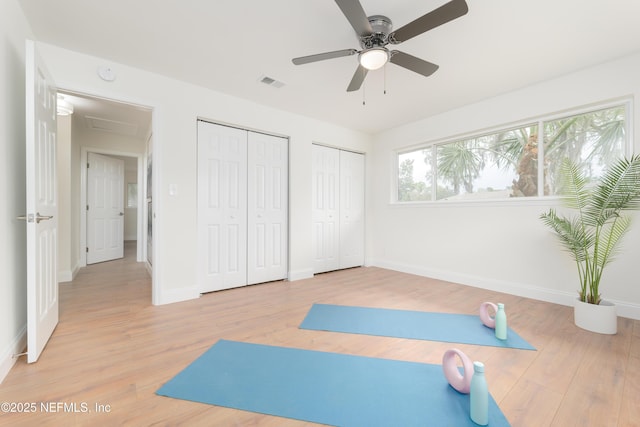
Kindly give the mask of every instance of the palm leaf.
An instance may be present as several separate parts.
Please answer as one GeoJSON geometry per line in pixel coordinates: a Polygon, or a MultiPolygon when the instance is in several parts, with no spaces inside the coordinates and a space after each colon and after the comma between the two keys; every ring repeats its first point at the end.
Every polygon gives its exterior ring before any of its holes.
{"type": "Polygon", "coordinates": [[[543,222],[553,230],[561,243],[568,252],[572,254],[573,259],[577,262],[584,262],[588,255],[588,248],[592,247],[595,241],[593,234],[587,234],[577,218],[571,219],[558,215],[554,209],[550,209],[550,211],[540,216],[543,222]]]}
{"type": "Polygon", "coordinates": [[[618,217],[621,210],[631,210],[640,208],[640,167],[640,155],[636,155],[629,159],[622,159],[610,167],[595,188],[587,206],[585,210],[585,219],[591,225],[597,225],[601,226],[611,219],[618,217]]]}
{"type": "Polygon", "coordinates": [[[596,263],[602,268],[614,259],[615,255],[619,252],[621,239],[629,228],[631,224],[631,218],[627,216],[621,216],[601,231],[600,240],[598,245],[599,249],[597,256],[596,263]]]}
{"type": "Polygon", "coordinates": [[[587,188],[588,180],[577,164],[573,162],[568,158],[565,158],[561,164],[560,169],[560,176],[564,186],[563,199],[566,205],[571,208],[581,210],[588,204],[589,198],[589,192],[587,188]]]}

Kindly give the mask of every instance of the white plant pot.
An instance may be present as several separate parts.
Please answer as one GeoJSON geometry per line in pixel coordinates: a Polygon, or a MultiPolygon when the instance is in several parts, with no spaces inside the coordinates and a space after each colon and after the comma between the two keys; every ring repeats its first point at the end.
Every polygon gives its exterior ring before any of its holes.
{"type": "Polygon", "coordinates": [[[577,299],[574,308],[574,321],[576,326],[589,331],[604,334],[617,334],[617,314],[615,305],[606,301],[601,301],[599,305],[586,303],[577,299]]]}

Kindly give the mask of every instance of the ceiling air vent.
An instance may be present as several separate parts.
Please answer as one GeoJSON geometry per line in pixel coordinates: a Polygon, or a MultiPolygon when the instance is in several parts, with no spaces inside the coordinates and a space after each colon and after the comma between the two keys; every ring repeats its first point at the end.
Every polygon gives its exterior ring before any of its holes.
{"type": "Polygon", "coordinates": [[[276,88],[280,88],[284,86],[284,83],[267,76],[263,76],[258,80],[262,83],[272,86],[276,88]]]}
{"type": "Polygon", "coordinates": [[[136,136],[138,132],[138,125],[134,123],[130,123],[126,122],[113,120],[97,117],[85,115],[87,127],[92,130],[110,132],[130,136],[136,136]]]}

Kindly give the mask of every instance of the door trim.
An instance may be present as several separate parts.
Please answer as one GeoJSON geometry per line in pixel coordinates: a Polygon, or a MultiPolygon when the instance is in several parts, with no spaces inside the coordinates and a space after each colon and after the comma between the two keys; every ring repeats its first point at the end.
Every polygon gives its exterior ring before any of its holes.
{"type": "MultiPolygon", "coordinates": [[[[153,135],[157,135],[158,117],[157,106],[147,98],[143,99],[135,97],[123,97],[113,98],[106,94],[102,95],[77,86],[77,82],[73,81],[67,86],[57,88],[63,92],[93,97],[99,99],[123,103],[149,109],[152,115],[151,128],[150,134],[146,136],[145,145],[153,135]]],[[[162,288],[162,276],[157,273],[157,269],[152,269],[150,274],[152,278],[152,287],[151,304],[160,305],[184,299],[172,299],[163,295],[162,288]]],[[[144,154],[135,154],[138,159],[138,171],[143,170],[143,180],[138,182],[147,187],[146,174],[147,161],[153,158],[158,158],[162,151],[161,143],[155,142],[150,159],[144,154]]],[[[146,201],[145,199],[142,226],[137,228],[142,234],[143,242],[142,257],[138,251],[136,258],[146,263],[146,232],[147,222],[146,201]]],[[[86,207],[86,171],[82,169],[82,165],[86,168],[87,156],[83,155],[81,147],[81,169],[80,174],[81,182],[81,206],[86,207]],[[84,194],[84,202],[82,199],[84,194]]],[[[152,257],[156,265],[160,265],[161,261],[158,248],[162,238],[162,232],[159,226],[154,226],[154,241],[152,257]]],[[[154,162],[154,172],[153,179],[154,183],[160,181],[162,171],[158,159],[154,162]]],[[[153,185],[154,212],[159,211],[162,202],[157,196],[157,185],[153,185]]],[[[80,243],[80,248],[86,247],[86,217],[83,223],[84,212],[81,212],[81,235],[84,229],[85,237],[80,243]]],[[[103,154],[111,153],[102,153],[100,149],[94,149],[96,153],[103,154]]],[[[81,252],[80,263],[83,258],[86,266],[86,257],[82,256],[81,252]]],[[[140,234],[137,239],[140,243],[140,234]]],[[[126,155],[132,156],[131,152],[126,155]]],[[[78,268],[83,267],[78,264],[78,268]]]]}

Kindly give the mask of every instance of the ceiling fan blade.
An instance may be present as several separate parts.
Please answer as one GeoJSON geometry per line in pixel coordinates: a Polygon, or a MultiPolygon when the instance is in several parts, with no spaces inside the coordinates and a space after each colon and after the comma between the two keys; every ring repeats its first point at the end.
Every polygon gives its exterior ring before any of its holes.
{"type": "Polygon", "coordinates": [[[300,57],[292,59],[293,64],[300,65],[319,61],[341,57],[350,56],[356,54],[358,51],[354,49],[345,49],[341,50],[323,53],[300,57]]]}
{"type": "Polygon", "coordinates": [[[427,77],[433,74],[440,67],[437,65],[400,51],[392,51],[391,54],[390,62],[427,77]]]}
{"type": "Polygon", "coordinates": [[[367,69],[360,65],[359,65],[355,72],[351,81],[347,89],[347,92],[358,91],[364,81],[368,71],[367,69]]]}
{"type": "Polygon", "coordinates": [[[359,37],[367,36],[372,34],[373,30],[370,24],[367,16],[359,0],[335,0],[337,4],[359,37]]]}
{"type": "Polygon", "coordinates": [[[398,44],[455,19],[464,15],[468,12],[468,7],[465,0],[453,0],[428,13],[404,26],[389,34],[389,39],[392,44],[398,44]]]}

